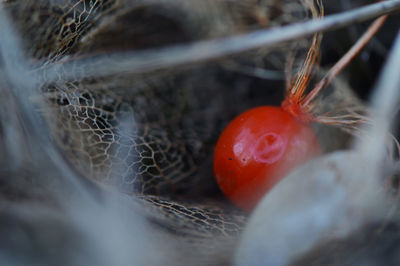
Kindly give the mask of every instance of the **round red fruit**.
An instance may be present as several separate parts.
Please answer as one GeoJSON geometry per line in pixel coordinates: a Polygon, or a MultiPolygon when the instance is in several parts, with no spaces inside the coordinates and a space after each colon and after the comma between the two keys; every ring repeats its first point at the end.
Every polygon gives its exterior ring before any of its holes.
{"type": "Polygon", "coordinates": [[[223,131],[216,145],[214,157],[214,175],[219,186],[226,196],[240,208],[251,211],[263,196],[281,179],[297,166],[321,153],[320,145],[316,136],[310,125],[296,120],[294,116],[285,111],[280,107],[264,106],[249,110],[235,118],[223,131]]]}

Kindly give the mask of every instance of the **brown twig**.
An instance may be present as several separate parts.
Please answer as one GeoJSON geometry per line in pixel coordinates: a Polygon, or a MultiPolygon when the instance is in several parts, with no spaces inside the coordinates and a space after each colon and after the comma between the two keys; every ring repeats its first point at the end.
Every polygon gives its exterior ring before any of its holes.
{"type": "Polygon", "coordinates": [[[373,38],[377,32],[385,22],[388,16],[384,15],[374,21],[368,29],[363,35],[344,56],[335,64],[323,78],[314,88],[304,99],[301,103],[302,107],[310,106],[311,101],[318,95],[321,90],[329,85],[333,80],[360,52],[369,42],[373,38]]]}

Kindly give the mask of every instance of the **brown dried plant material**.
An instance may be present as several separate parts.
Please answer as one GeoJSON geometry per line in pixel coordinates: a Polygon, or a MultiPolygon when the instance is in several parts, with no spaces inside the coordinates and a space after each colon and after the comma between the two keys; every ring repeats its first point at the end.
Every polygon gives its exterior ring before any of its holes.
{"type": "MultiPolygon", "coordinates": [[[[146,217],[161,237],[172,238],[171,245],[177,245],[177,254],[183,258],[194,246],[199,251],[182,261],[204,261],[208,264],[229,260],[238,234],[243,226],[246,215],[233,209],[227,202],[217,196],[208,162],[213,143],[223,124],[237,112],[253,104],[255,100],[242,101],[253,93],[266,90],[255,89],[254,78],[225,69],[225,61],[215,61],[210,63],[194,65],[187,69],[180,68],[137,75],[127,75],[123,73],[109,77],[63,79],[62,70],[57,81],[46,82],[46,74],[39,78],[44,82],[39,95],[31,99],[46,121],[52,137],[63,155],[79,176],[95,182],[108,193],[111,187],[129,195],[130,200],[142,207],[135,209],[132,213],[146,217]],[[141,200],[134,198],[140,193],[141,200]],[[183,199],[176,194],[185,194],[183,199]],[[225,250],[219,247],[226,244],[225,250]]],[[[119,52],[128,49],[158,48],[176,43],[221,37],[269,26],[276,26],[306,19],[307,15],[302,5],[288,1],[265,1],[256,4],[267,10],[274,5],[274,11],[267,15],[274,19],[272,23],[261,22],[260,14],[254,14],[255,1],[239,2],[213,1],[193,1],[182,5],[182,1],[160,1],[136,3],[129,1],[37,1],[27,2],[14,1],[6,3],[6,11],[10,14],[29,56],[34,58],[33,65],[38,68],[60,66],[77,58],[91,59],[94,55],[119,52]],[[212,7],[212,13],[205,6],[212,7]],[[239,7],[245,5],[248,10],[239,7]]],[[[271,68],[281,74],[288,45],[272,49],[261,49],[225,60],[250,67],[271,68]]],[[[62,205],[67,202],[62,193],[55,192],[62,205]]],[[[86,206],[74,207],[73,214],[85,210],[86,206]]],[[[271,102],[280,97],[272,92],[271,102]]],[[[73,71],[81,72],[79,64],[73,71]]],[[[268,97],[271,93],[260,92],[268,97]]],[[[64,217],[57,209],[56,214],[64,217]]],[[[94,208],[93,215],[99,215],[94,208]]],[[[108,215],[118,215],[112,212],[108,215]]]]}

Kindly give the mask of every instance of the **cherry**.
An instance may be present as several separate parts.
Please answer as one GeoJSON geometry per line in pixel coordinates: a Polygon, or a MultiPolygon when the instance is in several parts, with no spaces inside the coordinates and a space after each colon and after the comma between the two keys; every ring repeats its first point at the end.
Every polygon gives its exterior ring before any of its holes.
{"type": "Polygon", "coordinates": [[[216,145],[214,157],[214,173],[219,186],[227,197],[238,206],[248,211],[252,210],[264,194],[268,191],[291,170],[300,164],[321,153],[317,138],[309,123],[305,123],[298,120],[291,114],[280,107],[264,106],[246,111],[230,122],[221,135],[216,145]]]}

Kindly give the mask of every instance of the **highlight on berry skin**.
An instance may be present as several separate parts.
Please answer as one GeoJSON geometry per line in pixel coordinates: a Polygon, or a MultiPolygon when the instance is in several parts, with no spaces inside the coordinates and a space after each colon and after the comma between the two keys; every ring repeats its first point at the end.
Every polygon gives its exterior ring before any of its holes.
{"type": "MultiPolygon", "coordinates": [[[[336,117],[329,114],[316,114],[314,101],[322,90],[327,87],[340,72],[365,46],[372,38],[386,20],[386,16],[382,16],[374,21],[357,43],[334,65],[314,88],[306,95],[306,89],[312,75],[313,68],[317,60],[322,36],[319,32],[313,36],[312,42],[301,69],[293,79],[288,74],[287,81],[286,96],[280,106],[263,106],[254,108],[239,115],[230,122],[221,134],[216,145],[214,155],[214,175],[218,185],[227,198],[240,208],[251,212],[263,196],[296,167],[321,154],[321,148],[316,135],[312,128],[312,122],[338,126],[351,133],[357,132],[357,125],[365,122],[364,116],[350,112],[336,117]]],[[[321,1],[317,1],[309,7],[314,19],[322,19],[324,14],[323,7],[321,1]]]]}

